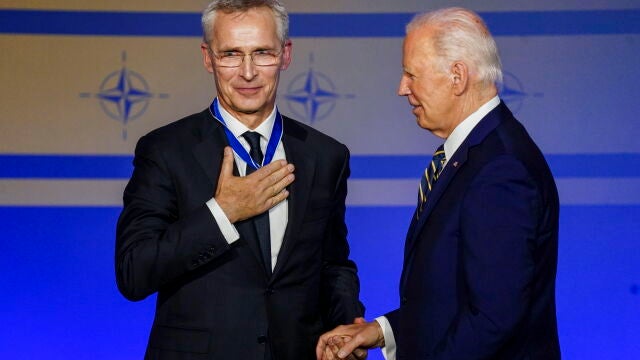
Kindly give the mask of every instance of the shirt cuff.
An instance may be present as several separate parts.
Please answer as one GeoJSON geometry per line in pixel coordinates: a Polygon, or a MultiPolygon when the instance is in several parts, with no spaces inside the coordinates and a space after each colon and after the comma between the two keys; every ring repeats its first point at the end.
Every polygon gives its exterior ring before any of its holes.
{"type": "Polygon", "coordinates": [[[222,209],[214,198],[211,198],[206,204],[214,218],[217,223],[220,230],[228,244],[231,244],[240,238],[239,234],[235,226],[231,223],[222,209]]]}
{"type": "Polygon", "coordinates": [[[378,317],[374,319],[376,320],[382,329],[385,342],[385,346],[380,348],[383,355],[386,360],[396,360],[396,344],[392,329],[390,324],[387,318],[383,316],[378,317]]]}

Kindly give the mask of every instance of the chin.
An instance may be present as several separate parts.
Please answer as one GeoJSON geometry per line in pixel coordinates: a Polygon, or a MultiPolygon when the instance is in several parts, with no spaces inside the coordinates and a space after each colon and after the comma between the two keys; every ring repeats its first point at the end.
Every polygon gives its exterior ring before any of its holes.
{"type": "Polygon", "coordinates": [[[423,119],[417,118],[416,121],[419,127],[420,127],[431,132],[432,132],[434,128],[428,122],[423,119]]]}
{"type": "Polygon", "coordinates": [[[246,114],[252,114],[260,111],[266,105],[262,104],[239,104],[235,103],[234,109],[238,112],[246,114]]]}
{"type": "Polygon", "coordinates": [[[250,114],[254,114],[260,111],[260,109],[258,108],[236,108],[236,111],[239,113],[250,115],[250,114]]]}

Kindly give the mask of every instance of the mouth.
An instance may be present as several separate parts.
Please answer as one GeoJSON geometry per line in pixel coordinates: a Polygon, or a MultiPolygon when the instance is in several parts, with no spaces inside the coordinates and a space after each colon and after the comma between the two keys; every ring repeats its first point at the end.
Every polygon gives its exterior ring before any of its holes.
{"type": "Polygon", "coordinates": [[[420,106],[420,102],[419,104],[418,102],[413,100],[412,98],[408,97],[407,99],[410,106],[413,106],[411,107],[415,108],[420,106]]]}
{"type": "Polygon", "coordinates": [[[260,87],[239,87],[235,89],[235,90],[242,95],[248,96],[257,94],[260,90],[260,87]]]}

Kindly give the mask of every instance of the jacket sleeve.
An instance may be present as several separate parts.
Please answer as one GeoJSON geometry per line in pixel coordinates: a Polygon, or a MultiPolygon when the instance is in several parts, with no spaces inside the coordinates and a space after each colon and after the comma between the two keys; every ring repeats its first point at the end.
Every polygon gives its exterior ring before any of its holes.
{"type": "Polygon", "coordinates": [[[118,289],[126,298],[134,301],[141,300],[176,281],[215,259],[229,249],[229,245],[224,238],[206,204],[190,210],[180,209],[174,178],[169,164],[165,161],[159,148],[149,136],[142,137],[136,146],[133,174],[123,194],[124,206],[117,225],[116,236],[115,266],[118,289]]]}
{"type": "Polygon", "coordinates": [[[323,252],[322,289],[321,287],[324,320],[326,329],[331,329],[342,324],[352,324],[355,318],[364,316],[364,306],[359,300],[360,286],[355,263],[349,259],[349,246],[347,240],[347,228],[345,222],[345,218],[347,187],[347,180],[350,174],[349,163],[349,153],[345,146],[342,158],[342,165],[335,188],[334,208],[324,237],[323,252]]]}

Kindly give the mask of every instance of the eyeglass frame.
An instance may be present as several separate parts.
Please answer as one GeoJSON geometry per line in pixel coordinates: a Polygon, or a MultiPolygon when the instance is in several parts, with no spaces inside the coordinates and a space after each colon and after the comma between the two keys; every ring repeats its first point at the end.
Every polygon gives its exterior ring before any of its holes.
{"type": "Polygon", "coordinates": [[[272,54],[267,55],[272,55],[274,59],[274,63],[265,65],[256,64],[254,59],[254,55],[258,52],[265,51],[274,51],[272,50],[257,50],[250,53],[245,53],[234,51],[224,51],[229,52],[239,53],[236,55],[232,55],[226,56],[227,58],[236,57],[241,57],[241,61],[236,66],[222,65],[220,63],[221,59],[225,57],[224,55],[218,54],[208,45],[205,45],[208,50],[212,56],[216,61],[216,65],[225,68],[238,68],[243,64],[246,57],[249,56],[253,65],[262,67],[278,65],[280,58],[284,51],[284,47],[280,48],[280,50],[272,54]]]}

